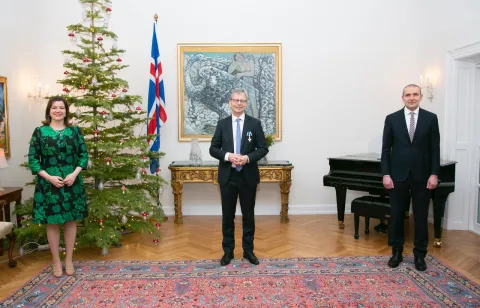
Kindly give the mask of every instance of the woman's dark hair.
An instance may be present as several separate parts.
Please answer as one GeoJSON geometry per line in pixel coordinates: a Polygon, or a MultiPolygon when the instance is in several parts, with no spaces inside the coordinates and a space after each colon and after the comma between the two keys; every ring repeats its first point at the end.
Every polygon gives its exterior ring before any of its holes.
{"type": "Polygon", "coordinates": [[[54,96],[49,99],[45,112],[45,120],[41,122],[45,125],[50,125],[51,121],[50,111],[52,106],[54,102],[60,101],[64,103],[65,109],[65,114],[64,123],[67,127],[71,125],[69,122],[70,118],[69,110],[69,106],[65,98],[61,96],[54,96]]]}

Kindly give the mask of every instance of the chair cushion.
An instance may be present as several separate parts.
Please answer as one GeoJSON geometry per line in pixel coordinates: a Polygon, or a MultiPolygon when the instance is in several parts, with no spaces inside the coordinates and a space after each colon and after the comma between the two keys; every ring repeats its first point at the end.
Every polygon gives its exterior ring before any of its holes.
{"type": "Polygon", "coordinates": [[[390,208],[390,202],[389,198],[378,197],[374,196],[365,196],[358,198],[354,199],[351,203],[351,212],[361,216],[378,218],[379,219],[385,219],[386,215],[390,215],[391,206],[390,208]]]}
{"type": "Polygon", "coordinates": [[[0,239],[5,237],[7,235],[11,233],[13,229],[14,225],[13,223],[9,222],[4,222],[0,221],[0,239]]]}
{"type": "Polygon", "coordinates": [[[378,197],[372,196],[365,196],[354,199],[351,204],[354,205],[360,205],[382,207],[390,208],[390,202],[389,198],[378,197]]]}

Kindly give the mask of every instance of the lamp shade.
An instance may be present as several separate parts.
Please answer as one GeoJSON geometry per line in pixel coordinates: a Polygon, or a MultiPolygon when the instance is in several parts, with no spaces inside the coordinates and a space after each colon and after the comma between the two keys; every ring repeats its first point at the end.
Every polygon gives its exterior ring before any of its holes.
{"type": "Polygon", "coordinates": [[[5,153],[3,148],[0,148],[0,168],[4,168],[9,167],[9,166],[6,159],[5,153]]]}

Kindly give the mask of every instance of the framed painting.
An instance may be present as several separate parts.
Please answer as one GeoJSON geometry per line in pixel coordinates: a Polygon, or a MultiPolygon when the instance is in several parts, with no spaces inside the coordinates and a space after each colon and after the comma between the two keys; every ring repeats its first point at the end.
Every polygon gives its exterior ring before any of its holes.
{"type": "Polygon", "coordinates": [[[276,43],[254,44],[177,44],[177,54],[179,123],[179,141],[191,141],[194,137],[201,141],[210,141],[216,127],[217,121],[231,114],[229,101],[232,90],[240,88],[245,89],[248,95],[247,114],[260,119],[265,133],[271,135],[278,141],[282,139],[281,84],[281,43],[276,43]]]}
{"type": "Polygon", "coordinates": [[[5,155],[8,159],[11,156],[10,145],[8,115],[8,106],[7,83],[7,78],[0,76],[0,148],[4,148],[5,155]]]}

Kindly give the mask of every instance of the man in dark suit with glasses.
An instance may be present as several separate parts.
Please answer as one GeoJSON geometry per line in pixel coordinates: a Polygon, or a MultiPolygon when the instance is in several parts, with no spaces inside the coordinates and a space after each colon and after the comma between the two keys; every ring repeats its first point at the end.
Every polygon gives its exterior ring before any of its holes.
{"type": "Polygon", "coordinates": [[[245,110],[248,103],[248,95],[244,89],[237,89],[232,92],[229,103],[232,110],[232,115],[218,121],[216,129],[211,141],[210,152],[211,156],[219,160],[218,173],[218,182],[220,186],[222,209],[222,229],[223,237],[222,246],[224,254],[220,262],[222,266],[228,265],[234,257],[235,240],[234,235],[234,223],[237,200],[239,197],[242,214],[243,235],[242,239],[243,257],[253,264],[260,264],[254,253],[254,242],[255,224],[254,213],[257,184],[261,181],[257,162],[269,152],[263,130],[259,120],[245,114],[245,110]]]}

